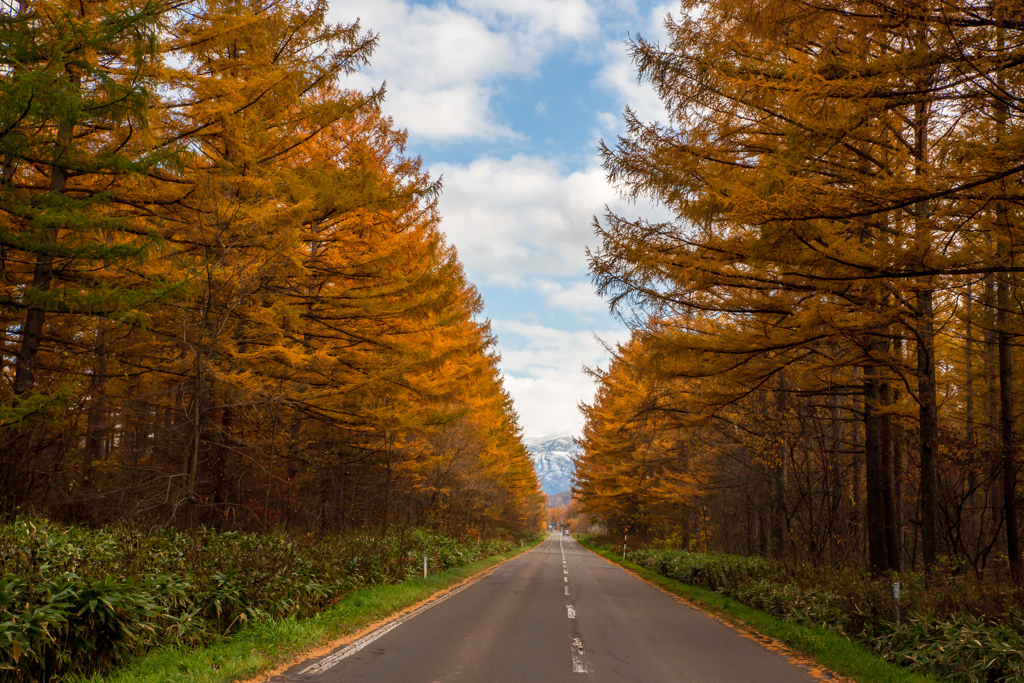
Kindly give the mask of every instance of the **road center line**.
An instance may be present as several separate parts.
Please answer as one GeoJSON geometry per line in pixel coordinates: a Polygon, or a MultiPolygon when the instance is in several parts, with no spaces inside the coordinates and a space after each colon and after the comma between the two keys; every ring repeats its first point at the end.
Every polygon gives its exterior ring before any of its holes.
{"type": "Polygon", "coordinates": [[[571,648],[573,667],[573,673],[587,673],[585,661],[585,656],[583,642],[579,637],[574,637],[572,643],[571,648]]]}
{"type": "Polygon", "coordinates": [[[569,619],[575,619],[576,617],[576,613],[575,609],[573,605],[567,605],[567,615],[569,619]]]}

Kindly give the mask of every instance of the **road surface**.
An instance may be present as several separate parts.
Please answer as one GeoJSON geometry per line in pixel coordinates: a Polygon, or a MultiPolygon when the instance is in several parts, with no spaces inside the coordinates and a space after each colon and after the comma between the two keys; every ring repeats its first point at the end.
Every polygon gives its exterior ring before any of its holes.
{"type": "Polygon", "coordinates": [[[552,535],[536,548],[505,563],[485,577],[326,656],[299,664],[270,680],[276,683],[345,683],[352,682],[441,683],[596,683],[630,681],[645,683],[809,683],[822,678],[716,620],[677,601],[670,596],[581,547],[572,537],[552,535]]]}

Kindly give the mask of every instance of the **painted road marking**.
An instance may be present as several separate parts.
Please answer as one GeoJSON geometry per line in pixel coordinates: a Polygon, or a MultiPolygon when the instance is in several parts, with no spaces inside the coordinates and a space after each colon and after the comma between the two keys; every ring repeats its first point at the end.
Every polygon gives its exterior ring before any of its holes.
{"type": "Polygon", "coordinates": [[[573,673],[587,673],[585,659],[584,646],[582,640],[578,637],[574,637],[572,643],[571,648],[573,667],[573,673]]]}
{"type": "MultiPolygon", "coordinates": [[[[571,651],[573,667],[573,673],[587,673],[583,640],[577,635],[572,638],[571,645],[571,651]]],[[[563,566],[563,580],[565,584],[564,589],[565,595],[569,596],[567,561],[562,543],[564,538],[560,536],[559,542],[563,566]]],[[[567,617],[572,620],[576,620],[576,613],[574,605],[566,605],[567,611],[567,617]]],[[[578,627],[574,626],[573,630],[578,632],[578,627]]]]}
{"type": "Polygon", "coordinates": [[[322,674],[343,660],[356,653],[397,627],[407,621],[466,589],[476,581],[472,581],[461,586],[409,613],[357,640],[340,650],[321,659],[312,665],[300,671],[298,675],[313,676],[322,674]]]}

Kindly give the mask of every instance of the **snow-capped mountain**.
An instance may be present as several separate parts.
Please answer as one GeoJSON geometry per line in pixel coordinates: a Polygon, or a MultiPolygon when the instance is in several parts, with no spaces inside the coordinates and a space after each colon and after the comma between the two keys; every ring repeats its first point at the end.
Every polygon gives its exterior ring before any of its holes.
{"type": "Polygon", "coordinates": [[[571,479],[574,469],[573,456],[579,453],[579,448],[570,436],[565,436],[556,438],[544,438],[527,440],[525,444],[528,450],[543,491],[548,494],[558,493],[569,490],[572,485],[571,479]]]}

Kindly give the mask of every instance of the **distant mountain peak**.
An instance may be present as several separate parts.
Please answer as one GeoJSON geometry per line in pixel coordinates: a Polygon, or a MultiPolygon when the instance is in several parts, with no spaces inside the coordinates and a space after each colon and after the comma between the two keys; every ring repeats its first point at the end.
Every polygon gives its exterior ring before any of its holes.
{"type": "Polygon", "coordinates": [[[572,436],[547,436],[525,440],[525,444],[528,450],[543,491],[548,494],[560,493],[571,489],[572,483],[572,476],[575,468],[573,457],[578,454],[580,450],[573,440],[572,436]]]}
{"type": "Polygon", "coordinates": [[[525,439],[526,446],[536,445],[555,444],[570,446],[575,448],[574,436],[569,435],[546,435],[542,436],[525,439]]]}

